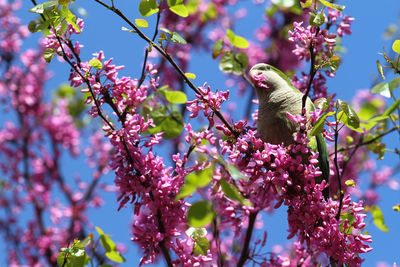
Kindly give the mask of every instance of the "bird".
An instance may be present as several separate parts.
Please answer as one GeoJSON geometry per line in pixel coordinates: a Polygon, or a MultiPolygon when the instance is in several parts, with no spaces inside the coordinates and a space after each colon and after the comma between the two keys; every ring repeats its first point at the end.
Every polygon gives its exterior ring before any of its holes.
{"type": "MultiPolygon", "coordinates": [[[[287,117],[287,112],[293,115],[302,114],[302,101],[304,94],[294,86],[288,77],[280,70],[266,63],[257,63],[249,70],[249,75],[255,88],[259,103],[257,126],[257,131],[263,141],[273,144],[283,144],[287,146],[294,143],[294,135],[299,129],[299,125],[294,122],[287,117]]],[[[325,139],[321,133],[315,136],[315,143],[311,148],[319,152],[318,160],[320,169],[322,173],[319,183],[323,180],[329,183],[329,160],[327,147],[325,139]]],[[[315,106],[309,97],[307,97],[305,107],[307,112],[315,110],[315,106]]],[[[326,200],[329,198],[329,188],[324,188],[323,195],[326,200]]],[[[314,138],[310,137],[311,141],[314,138]]]]}

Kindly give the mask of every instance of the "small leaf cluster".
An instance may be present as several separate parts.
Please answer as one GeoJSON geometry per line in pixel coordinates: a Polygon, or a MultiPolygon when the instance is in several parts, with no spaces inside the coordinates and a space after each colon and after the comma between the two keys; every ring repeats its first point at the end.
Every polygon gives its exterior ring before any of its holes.
{"type": "Polygon", "coordinates": [[[247,40],[240,36],[235,34],[232,30],[228,29],[226,32],[226,38],[231,46],[227,46],[224,39],[218,40],[214,45],[212,49],[212,55],[213,59],[220,57],[219,67],[222,72],[228,73],[232,73],[236,75],[243,75],[248,67],[248,57],[244,52],[240,51],[235,51],[235,48],[243,49],[248,48],[249,44],[247,40]]]}
{"type": "Polygon", "coordinates": [[[318,27],[322,26],[325,22],[326,18],[324,11],[326,7],[328,7],[341,12],[345,9],[345,6],[326,1],[327,0],[308,0],[304,3],[301,3],[302,8],[309,8],[311,9],[309,23],[310,25],[318,27]],[[317,2],[321,3],[322,9],[318,12],[317,6],[317,2]]]}
{"type": "Polygon", "coordinates": [[[181,112],[177,109],[176,104],[183,104],[187,102],[187,97],[185,93],[180,91],[175,91],[171,90],[168,86],[163,86],[157,90],[156,95],[165,99],[164,104],[158,104],[154,105],[149,103],[155,95],[148,99],[148,101],[143,105],[142,110],[144,117],[148,116],[152,119],[155,126],[148,129],[148,133],[153,134],[162,132],[164,133],[163,138],[166,139],[171,139],[179,136],[182,130],[184,125],[184,121],[181,112]]]}
{"type": "MultiPolygon", "coordinates": [[[[219,187],[226,197],[243,205],[252,206],[251,202],[244,198],[235,184],[235,180],[247,179],[236,166],[228,164],[223,158],[218,158],[211,166],[200,171],[191,173],[187,175],[184,183],[176,197],[176,201],[192,195],[196,190],[207,186],[211,183],[215,168],[215,164],[220,164],[230,176],[232,178],[231,182],[224,178],[220,179],[219,182],[214,185],[214,190],[218,190],[219,187]]],[[[214,220],[215,214],[213,203],[209,201],[205,201],[201,200],[194,203],[192,205],[189,209],[187,215],[187,220],[190,226],[186,233],[194,240],[193,253],[196,255],[205,255],[209,247],[209,241],[205,238],[206,233],[204,228],[200,228],[209,224],[214,220]]]]}
{"type": "Polygon", "coordinates": [[[161,32],[158,41],[160,44],[164,49],[165,50],[167,49],[168,45],[171,41],[174,43],[182,44],[183,45],[187,44],[186,40],[180,36],[176,31],[172,32],[169,30],[165,28],[160,28],[161,32]],[[164,45],[163,41],[166,41],[166,45],[164,45]]]}
{"type": "MultiPolygon", "coordinates": [[[[159,12],[159,8],[160,4],[155,0],[141,0],[139,6],[139,11],[142,16],[147,17],[159,12]]],[[[183,0],[167,0],[169,10],[181,17],[186,17],[189,15],[189,11],[185,4],[184,5],[183,0]]]]}
{"type": "MultiPolygon", "coordinates": [[[[362,141],[368,150],[378,155],[378,159],[382,159],[386,151],[386,146],[382,141],[382,137],[379,137],[382,131],[386,130],[388,120],[394,118],[391,114],[394,110],[393,105],[387,109],[381,114],[378,112],[384,108],[384,102],[378,99],[364,103],[361,107],[358,113],[346,102],[340,99],[335,102],[333,111],[328,108],[330,100],[323,99],[319,101],[317,107],[321,108],[324,112],[316,122],[311,132],[311,135],[315,136],[322,133],[327,118],[332,117],[336,120],[336,124],[341,123],[349,129],[356,132],[363,134],[362,141]],[[376,131],[370,131],[374,127],[376,131]]],[[[347,139],[347,143],[350,144],[354,142],[353,138],[349,137],[347,139]]]]}
{"type": "MultiPolygon", "coordinates": [[[[65,34],[68,29],[68,24],[72,25],[76,31],[80,32],[80,29],[76,22],[76,16],[68,9],[69,2],[64,0],[54,1],[48,1],[37,5],[30,9],[29,11],[40,15],[37,20],[34,20],[29,23],[28,28],[32,33],[37,32],[43,32],[44,35],[49,35],[53,32],[49,31],[51,30],[59,36],[65,34]]],[[[52,49],[46,49],[43,54],[44,58],[47,63],[51,62],[54,55],[57,52],[52,49]]]]}
{"type": "Polygon", "coordinates": [[[185,232],[187,236],[189,236],[194,241],[193,246],[193,254],[196,256],[202,255],[206,255],[208,250],[210,246],[210,241],[206,238],[207,232],[206,228],[199,228],[191,227],[185,232]]]}
{"type": "Polygon", "coordinates": [[[67,84],[62,84],[57,88],[53,97],[54,103],[56,103],[58,99],[68,99],[68,114],[70,114],[74,120],[75,125],[80,128],[85,127],[85,122],[81,119],[82,115],[88,106],[84,103],[84,99],[86,99],[88,93],[83,94],[67,84]]]}
{"type": "MultiPolygon", "coordinates": [[[[73,267],[81,267],[86,266],[90,263],[93,267],[93,256],[95,252],[99,253],[99,251],[96,247],[99,242],[94,240],[92,232],[88,237],[81,241],[75,239],[72,245],[66,248],[61,248],[60,252],[57,256],[57,262],[58,266],[73,267]]],[[[111,240],[110,236],[105,234],[99,227],[95,227],[99,235],[99,240],[101,244],[105,251],[104,254],[107,258],[114,262],[119,263],[125,262],[124,257],[118,252],[116,248],[116,244],[111,240]]],[[[101,267],[109,267],[113,265],[107,264],[102,264],[101,267]]]]}

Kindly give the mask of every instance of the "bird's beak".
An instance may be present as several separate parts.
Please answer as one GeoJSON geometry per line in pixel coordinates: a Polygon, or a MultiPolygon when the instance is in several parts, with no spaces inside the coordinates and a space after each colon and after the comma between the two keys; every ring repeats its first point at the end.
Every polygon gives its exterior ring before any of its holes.
{"type": "Polygon", "coordinates": [[[257,76],[259,76],[262,72],[258,70],[254,69],[252,69],[249,71],[249,75],[252,81],[255,81],[257,76]]]}
{"type": "Polygon", "coordinates": [[[256,87],[261,88],[269,88],[269,86],[267,84],[267,80],[265,76],[262,71],[261,71],[257,69],[252,69],[249,71],[249,75],[251,80],[254,84],[256,87]]]}

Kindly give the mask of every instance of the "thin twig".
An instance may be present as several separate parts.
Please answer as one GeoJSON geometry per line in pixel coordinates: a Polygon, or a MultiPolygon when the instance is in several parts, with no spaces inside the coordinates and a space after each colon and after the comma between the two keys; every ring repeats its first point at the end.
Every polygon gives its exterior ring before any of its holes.
{"type": "MultiPolygon", "coordinates": [[[[147,63],[148,56],[150,49],[150,45],[145,51],[144,61],[143,63],[141,76],[139,80],[138,86],[137,87],[139,88],[141,86],[145,79],[145,71],[147,63]]],[[[155,27],[155,31],[152,40],[152,42],[154,42],[156,37],[158,34],[158,28],[160,20],[161,14],[161,9],[159,9],[159,11],[157,13],[157,18],[155,27]]]]}
{"type": "Polygon", "coordinates": [[[338,121],[337,117],[337,113],[335,113],[335,119],[336,123],[335,128],[335,139],[334,144],[335,152],[334,161],[336,172],[338,182],[339,198],[339,207],[338,212],[336,216],[336,219],[339,220],[341,212],[342,206],[343,197],[344,197],[342,190],[341,179],[341,173],[339,168],[338,159],[338,135],[338,127],[337,123],[338,121]]]}
{"type": "Polygon", "coordinates": [[[246,233],[245,239],[242,250],[241,255],[237,264],[236,267],[240,267],[244,266],[245,263],[249,257],[249,245],[251,240],[252,234],[254,227],[255,222],[258,212],[257,210],[256,212],[254,212],[250,213],[249,217],[248,226],[246,233]]]}
{"type": "MultiPolygon", "coordinates": [[[[392,132],[397,130],[400,129],[400,126],[394,126],[394,127],[382,133],[367,141],[362,141],[364,139],[360,139],[360,142],[356,144],[350,145],[346,147],[341,148],[337,150],[338,153],[341,152],[349,150],[373,143],[377,140],[392,132]]],[[[330,157],[336,153],[334,152],[329,155],[330,157]]]]}
{"type": "MultiPolygon", "coordinates": [[[[303,113],[305,106],[306,108],[306,101],[311,90],[311,88],[312,82],[317,72],[317,70],[315,67],[315,62],[314,45],[312,42],[309,47],[310,53],[310,64],[309,79],[307,89],[303,96],[302,101],[302,111],[303,113]]],[[[318,26],[316,29],[315,38],[318,34],[320,29],[318,26]]]]}

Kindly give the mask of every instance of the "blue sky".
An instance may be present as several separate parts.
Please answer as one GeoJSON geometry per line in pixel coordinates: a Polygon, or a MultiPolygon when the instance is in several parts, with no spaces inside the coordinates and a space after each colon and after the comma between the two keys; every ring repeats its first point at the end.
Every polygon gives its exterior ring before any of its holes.
{"type": "MultiPolygon", "coordinates": [[[[366,1],[362,0],[339,1],[346,6],[344,13],[355,17],[352,27],[353,35],[344,37],[343,44],[348,51],[342,55],[343,62],[334,79],[329,79],[328,86],[330,92],[335,92],[340,99],[351,100],[357,89],[370,89],[372,82],[371,77],[377,74],[376,67],[376,59],[382,59],[378,52],[382,52],[382,47],[387,46],[386,51],[390,51],[391,43],[382,39],[383,33],[388,25],[394,23],[400,26],[398,18],[400,9],[399,0],[366,1]]],[[[140,74],[145,42],[130,34],[120,30],[122,26],[126,26],[120,18],[91,1],[77,1],[77,5],[82,5],[88,13],[85,19],[85,30],[80,36],[76,36],[83,45],[82,51],[83,59],[91,59],[91,54],[101,50],[105,51],[106,58],[113,57],[116,64],[127,66],[121,74],[137,78],[140,74]]],[[[383,233],[371,224],[367,229],[373,237],[373,251],[366,256],[365,266],[373,266],[379,261],[395,262],[400,263],[400,257],[398,241],[400,234],[400,214],[395,212],[390,208],[395,204],[400,203],[400,192],[384,189],[380,190],[382,199],[380,205],[385,215],[386,222],[390,230],[390,233],[383,233]]],[[[139,250],[131,244],[129,231],[130,217],[132,212],[130,208],[122,209],[118,213],[115,194],[107,194],[103,196],[107,204],[100,210],[91,211],[89,217],[93,225],[101,227],[105,233],[113,234],[113,240],[123,243],[130,249],[126,255],[127,263],[121,266],[136,266],[141,256],[139,250]]],[[[202,53],[194,56],[189,71],[198,75],[194,83],[200,86],[206,81],[215,89],[225,90],[225,78],[218,68],[217,62],[212,60],[210,55],[202,53]]],[[[248,16],[237,23],[235,32],[249,39],[253,38],[254,29],[262,20],[262,8],[253,8],[249,1],[241,1],[238,6],[249,7],[248,16]]],[[[269,234],[268,245],[279,244],[285,244],[287,235],[285,227],[278,226],[285,222],[285,210],[281,209],[273,216],[264,216],[265,222],[269,234]]],[[[53,60],[50,67],[54,75],[45,87],[50,90],[67,81],[69,70],[68,66],[53,60]]],[[[114,1],[119,8],[127,13],[132,19],[140,17],[137,10],[138,1],[114,1]]],[[[31,6],[29,1],[24,1],[23,7],[19,14],[27,24],[35,16],[26,12],[31,6]]],[[[393,155],[387,155],[384,161],[377,164],[393,166],[398,163],[398,159],[393,155]]],[[[389,147],[393,147],[399,143],[397,138],[389,138],[389,147]]],[[[26,45],[34,46],[35,40],[40,34],[35,34],[26,45]]],[[[76,166],[80,161],[69,161],[67,165],[76,166]]],[[[112,174],[105,179],[111,184],[114,178],[112,174]]],[[[153,31],[150,25],[148,34],[153,31]]],[[[151,26],[155,21],[149,20],[151,26]]]]}

